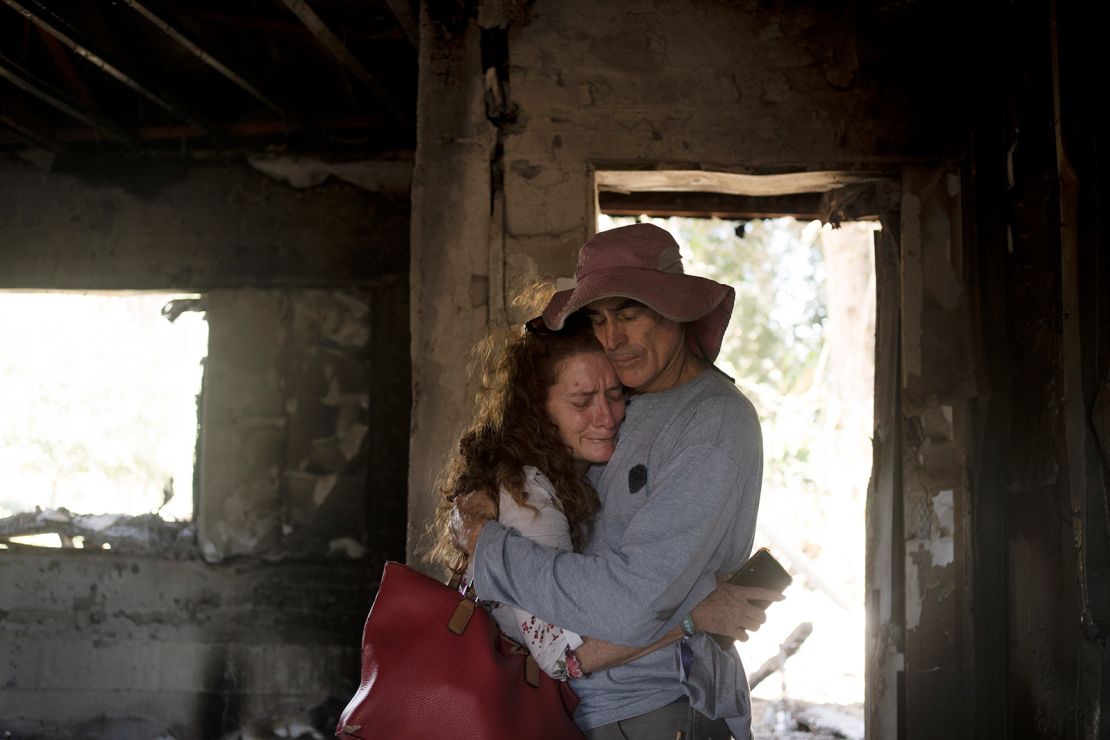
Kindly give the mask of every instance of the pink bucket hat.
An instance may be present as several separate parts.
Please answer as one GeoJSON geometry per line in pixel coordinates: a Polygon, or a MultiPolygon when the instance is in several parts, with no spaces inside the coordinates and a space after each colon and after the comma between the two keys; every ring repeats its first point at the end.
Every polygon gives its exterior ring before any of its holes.
{"type": "Polygon", "coordinates": [[[735,292],[732,287],[704,278],[684,273],[678,244],[667,230],[645,223],[621,227],[598,233],[581,247],[575,274],[576,284],[573,289],[560,291],[553,296],[543,314],[546,325],[553,330],[560,330],[570,314],[598,299],[614,297],[626,297],[644,304],[669,320],[691,324],[687,337],[691,350],[711,362],[716,359],[734,304],[735,292]]]}

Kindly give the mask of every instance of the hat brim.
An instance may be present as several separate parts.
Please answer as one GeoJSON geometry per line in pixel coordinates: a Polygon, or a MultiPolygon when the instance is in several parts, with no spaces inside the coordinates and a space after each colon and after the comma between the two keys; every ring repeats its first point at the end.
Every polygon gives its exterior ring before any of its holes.
{"type": "Polygon", "coordinates": [[[618,267],[596,270],[586,275],[573,289],[556,292],[543,313],[545,323],[553,330],[561,329],[569,315],[597,300],[615,297],[625,297],[642,303],[669,320],[691,324],[694,333],[689,337],[692,350],[711,362],[716,359],[733,309],[736,294],[733,288],[706,278],[680,273],[668,273],[639,268],[618,267]]]}

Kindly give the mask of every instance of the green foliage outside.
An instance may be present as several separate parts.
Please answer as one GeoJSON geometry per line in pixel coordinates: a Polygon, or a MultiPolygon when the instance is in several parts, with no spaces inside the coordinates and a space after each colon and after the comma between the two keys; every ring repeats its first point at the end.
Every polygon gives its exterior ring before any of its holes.
{"type": "MultiPolygon", "coordinates": [[[[788,219],[755,220],[742,225],[717,219],[654,219],[680,242],[686,271],[734,286],[737,301],[717,366],[731,375],[759,412],[764,441],[764,476],[755,546],[769,546],[796,576],[785,601],[768,609],[768,622],[738,648],[747,666],[754,666],[777,655],[780,645],[801,622],[812,624],[812,634],[790,661],[789,680],[768,679],[753,694],[764,700],[780,699],[789,683],[791,698],[838,704],[862,704],[864,680],[864,511],[871,460],[874,336],[874,224],[846,224],[834,232],[816,222],[804,223],[788,219]]],[[[601,218],[600,230],[635,221],[601,218]]]]}

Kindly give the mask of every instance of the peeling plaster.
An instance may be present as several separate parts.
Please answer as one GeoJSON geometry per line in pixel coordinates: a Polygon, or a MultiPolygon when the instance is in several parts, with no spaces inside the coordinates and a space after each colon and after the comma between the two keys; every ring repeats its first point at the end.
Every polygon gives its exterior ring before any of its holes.
{"type": "MultiPolygon", "coordinates": [[[[910,630],[917,629],[921,623],[921,616],[926,593],[931,588],[927,583],[932,568],[946,568],[954,563],[954,524],[955,518],[953,489],[942,489],[932,496],[931,503],[932,516],[928,528],[928,538],[913,538],[906,541],[906,573],[905,596],[906,626],[910,630]]],[[[944,579],[941,585],[947,589],[951,586],[950,580],[944,579]]]]}
{"type": "Polygon", "coordinates": [[[954,560],[954,511],[953,490],[947,489],[939,492],[933,499],[932,504],[939,526],[939,536],[933,537],[930,543],[930,549],[933,565],[938,567],[950,565],[954,560]]]}
{"type": "Polygon", "coordinates": [[[369,340],[369,327],[362,316],[351,315],[333,330],[326,334],[327,338],[334,342],[339,346],[355,348],[365,347],[369,340]]]}
{"type": "Polygon", "coordinates": [[[313,490],[313,501],[317,507],[321,506],[335,487],[338,480],[338,475],[334,474],[331,474],[318,477],[313,490]]]}
{"type": "Polygon", "coordinates": [[[322,184],[332,176],[369,192],[408,197],[411,182],[413,163],[409,161],[386,162],[380,161],[327,162],[313,158],[259,155],[248,157],[247,162],[257,170],[274,179],[299,189],[314,187],[322,184]]]}
{"type": "Polygon", "coordinates": [[[912,556],[912,552],[920,552],[923,547],[921,543],[907,542],[907,549],[910,556],[905,559],[905,614],[907,631],[916,629],[920,626],[922,609],[922,593],[923,589],[920,583],[916,559],[912,556]]]}
{"type": "Polygon", "coordinates": [[[334,373],[334,369],[330,366],[324,369],[328,382],[328,389],[325,395],[321,397],[321,403],[328,406],[334,406],[338,404],[340,399],[340,386],[339,379],[334,373]]]}
{"type": "Polygon", "coordinates": [[[329,542],[329,555],[342,554],[351,559],[358,559],[363,557],[365,553],[365,548],[359,543],[353,539],[349,538],[340,538],[329,542]]]}
{"type": "Polygon", "coordinates": [[[938,407],[923,409],[919,416],[922,432],[925,438],[934,442],[945,442],[953,439],[953,407],[949,405],[942,405],[938,407]]]}
{"type": "Polygon", "coordinates": [[[362,449],[362,444],[369,430],[368,426],[364,424],[355,422],[351,424],[346,431],[341,441],[340,446],[344,456],[349,460],[353,459],[362,449]]]}

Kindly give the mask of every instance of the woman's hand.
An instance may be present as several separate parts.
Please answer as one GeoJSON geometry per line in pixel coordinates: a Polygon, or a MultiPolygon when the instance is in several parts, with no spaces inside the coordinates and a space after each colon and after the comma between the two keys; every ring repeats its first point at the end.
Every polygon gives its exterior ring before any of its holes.
{"type": "Polygon", "coordinates": [[[490,495],[484,491],[474,491],[456,498],[449,517],[449,528],[455,545],[466,552],[468,556],[472,556],[482,528],[487,521],[497,517],[496,507],[490,495]]]}
{"type": "Polygon", "coordinates": [[[783,594],[765,588],[737,586],[726,583],[719,583],[718,588],[695,607],[691,614],[696,630],[728,636],[736,640],[747,641],[749,632],[755,632],[766,620],[765,609],[751,602],[760,601],[772,602],[784,600],[783,594]]]}

